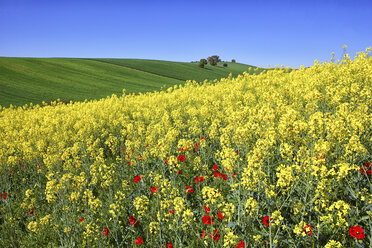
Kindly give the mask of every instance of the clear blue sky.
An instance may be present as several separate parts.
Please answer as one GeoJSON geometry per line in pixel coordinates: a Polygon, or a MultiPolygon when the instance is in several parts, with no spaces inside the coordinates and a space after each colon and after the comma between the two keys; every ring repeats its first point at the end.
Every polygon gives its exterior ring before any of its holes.
{"type": "Polygon", "coordinates": [[[96,1],[72,0],[0,0],[0,56],[13,57],[73,57],[138,58],[190,62],[213,55],[219,55],[222,60],[229,61],[234,58],[238,62],[265,67],[276,64],[294,67],[313,65],[314,59],[329,61],[332,52],[336,52],[336,59],[341,57],[343,44],[348,46],[348,53],[353,57],[357,51],[363,51],[372,44],[372,0],[277,1],[244,1],[228,0],[202,1],[186,0],[182,1],[172,0],[167,1],[157,0],[148,1],[144,0],[121,1],[109,0],[96,1]]]}

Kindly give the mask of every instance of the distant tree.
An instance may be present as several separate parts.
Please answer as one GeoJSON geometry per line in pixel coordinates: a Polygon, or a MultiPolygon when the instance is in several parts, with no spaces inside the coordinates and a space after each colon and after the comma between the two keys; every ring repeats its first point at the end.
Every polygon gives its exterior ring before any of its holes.
{"type": "Polygon", "coordinates": [[[233,63],[236,63],[236,60],[234,59],[233,58],[231,62],[233,63]]]}
{"type": "Polygon", "coordinates": [[[225,63],[224,62],[223,66],[226,67],[229,65],[225,63]]]}
{"type": "Polygon", "coordinates": [[[218,62],[221,62],[220,58],[218,57],[220,56],[214,55],[209,57],[208,58],[208,62],[211,64],[209,65],[216,66],[218,62]]]}
{"type": "Polygon", "coordinates": [[[200,59],[199,64],[198,63],[199,67],[204,68],[204,67],[207,63],[207,60],[205,59],[200,59]]]}

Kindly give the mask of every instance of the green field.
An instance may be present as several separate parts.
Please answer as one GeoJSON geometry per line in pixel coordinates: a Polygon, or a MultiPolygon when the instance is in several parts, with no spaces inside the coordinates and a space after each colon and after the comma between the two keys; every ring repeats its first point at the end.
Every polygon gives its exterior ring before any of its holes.
{"type": "Polygon", "coordinates": [[[70,99],[76,101],[99,99],[114,94],[121,95],[124,87],[127,93],[149,92],[168,88],[176,84],[183,84],[188,80],[194,80],[199,81],[219,79],[227,76],[231,73],[236,76],[252,67],[244,64],[226,62],[228,67],[223,67],[223,61],[216,66],[205,65],[205,68],[199,68],[197,63],[172,62],[168,61],[132,59],[90,59],[68,58],[18,58],[0,57],[0,106],[7,107],[11,104],[18,106],[30,103],[39,104],[43,101],[49,101],[57,99],[70,99]]]}

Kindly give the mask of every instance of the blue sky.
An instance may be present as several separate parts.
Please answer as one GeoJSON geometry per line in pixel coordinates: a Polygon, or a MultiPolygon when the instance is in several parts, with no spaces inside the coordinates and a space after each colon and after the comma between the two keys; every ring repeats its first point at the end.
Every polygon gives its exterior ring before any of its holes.
{"type": "Polygon", "coordinates": [[[238,1],[232,0],[198,1],[190,0],[180,1],[144,0],[122,1],[106,0],[98,1],[62,0],[58,1],[26,0],[0,0],[0,56],[13,57],[77,57],[132,58],[166,60],[187,62],[194,61],[213,55],[219,55],[222,60],[229,61],[234,58],[238,62],[265,67],[276,64],[294,67],[313,65],[315,59],[322,61],[329,61],[333,51],[338,59],[342,56],[342,46],[347,45],[349,54],[353,57],[356,52],[364,50],[372,45],[372,0],[304,1],[238,1]]]}

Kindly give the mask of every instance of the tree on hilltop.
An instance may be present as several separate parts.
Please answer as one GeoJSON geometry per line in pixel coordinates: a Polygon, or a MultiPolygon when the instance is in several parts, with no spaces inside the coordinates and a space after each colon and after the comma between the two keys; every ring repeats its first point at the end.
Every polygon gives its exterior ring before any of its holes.
{"type": "Polygon", "coordinates": [[[207,60],[205,59],[200,59],[200,61],[198,65],[200,66],[198,67],[205,68],[203,67],[207,64],[207,60]]]}
{"type": "Polygon", "coordinates": [[[219,57],[220,56],[214,55],[209,57],[208,58],[208,63],[209,61],[210,65],[214,66],[217,65],[218,62],[222,62],[221,61],[219,57]]]}

